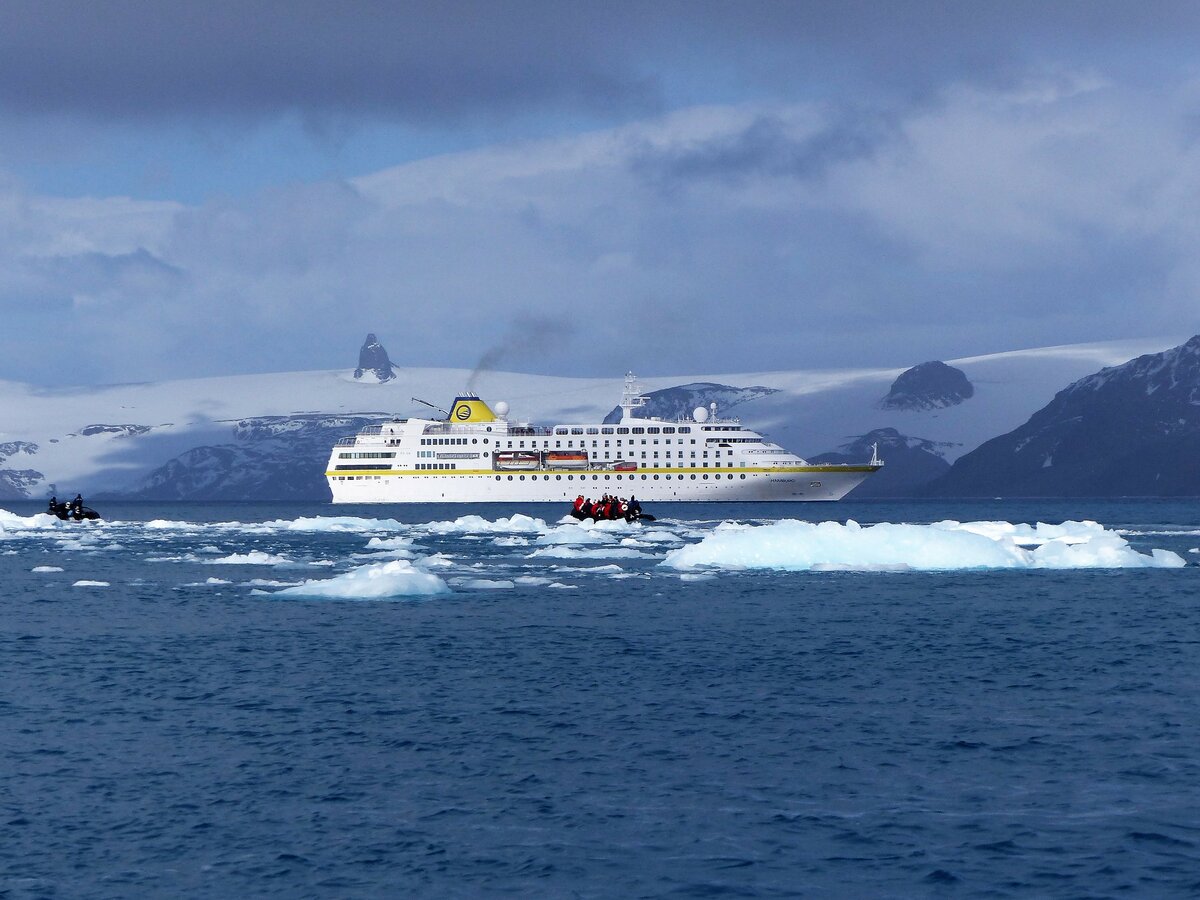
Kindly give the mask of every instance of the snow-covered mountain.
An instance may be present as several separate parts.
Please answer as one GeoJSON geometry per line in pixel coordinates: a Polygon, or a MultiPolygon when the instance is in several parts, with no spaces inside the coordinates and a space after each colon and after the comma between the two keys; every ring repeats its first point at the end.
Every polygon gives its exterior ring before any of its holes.
{"type": "Polygon", "coordinates": [[[958,460],[949,472],[930,487],[933,494],[957,496],[1200,496],[1200,465],[1197,461],[1197,448],[1200,444],[1200,335],[1165,352],[1141,356],[1122,365],[1104,369],[1070,384],[1021,426],[991,440],[958,460]]]}
{"type": "MultiPolygon", "coordinates": [[[[507,400],[515,420],[548,423],[603,419],[620,397],[623,371],[604,379],[546,376],[461,369],[406,369],[393,363],[394,379],[355,379],[353,370],[281,373],[52,390],[14,382],[0,382],[0,496],[11,498],[75,493],[168,498],[328,497],[321,477],[332,440],[389,415],[429,414],[413,397],[443,406],[476,374],[478,391],[489,401],[507,400]]],[[[732,414],[805,457],[837,452],[875,429],[895,429],[898,441],[951,462],[997,434],[1014,429],[1052,399],[1057,389],[1097,370],[1180,342],[1170,338],[1029,349],[946,361],[968,377],[975,394],[952,407],[880,410],[879,402],[905,368],[669,375],[641,379],[647,391],[661,391],[672,412],[716,401],[720,414],[732,414]]]]}

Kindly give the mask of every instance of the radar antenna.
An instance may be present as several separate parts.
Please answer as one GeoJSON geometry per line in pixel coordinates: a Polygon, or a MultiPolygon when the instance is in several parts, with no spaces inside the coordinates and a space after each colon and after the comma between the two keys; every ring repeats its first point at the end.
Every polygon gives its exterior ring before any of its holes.
{"type": "Polygon", "coordinates": [[[638,383],[635,375],[631,372],[627,372],[620,406],[623,411],[623,419],[633,418],[633,410],[643,407],[647,404],[648,398],[642,394],[642,387],[638,383]]]}
{"type": "Polygon", "coordinates": [[[440,412],[449,420],[449,412],[433,404],[415,397],[411,397],[412,401],[422,404],[440,412]]]}

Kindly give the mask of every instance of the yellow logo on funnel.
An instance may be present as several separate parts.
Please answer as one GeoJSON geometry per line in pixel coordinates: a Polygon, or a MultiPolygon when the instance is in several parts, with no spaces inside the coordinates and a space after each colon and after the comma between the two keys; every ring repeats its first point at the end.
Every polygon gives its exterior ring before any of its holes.
{"type": "Polygon", "coordinates": [[[489,422],[496,421],[496,416],[487,404],[477,397],[461,396],[456,398],[450,412],[450,421],[464,423],[489,422]]]}

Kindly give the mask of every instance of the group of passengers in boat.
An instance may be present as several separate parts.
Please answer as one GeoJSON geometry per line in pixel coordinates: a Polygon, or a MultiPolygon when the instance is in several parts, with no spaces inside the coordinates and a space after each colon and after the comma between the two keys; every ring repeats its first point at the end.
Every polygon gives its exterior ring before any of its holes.
{"type": "Polygon", "coordinates": [[[588,500],[582,495],[578,496],[573,504],[571,515],[578,520],[591,519],[595,521],[610,521],[622,519],[628,522],[638,521],[644,517],[653,518],[643,514],[641,504],[632,496],[627,500],[606,493],[597,501],[588,500]]]}
{"type": "Polygon", "coordinates": [[[56,496],[52,496],[49,501],[48,513],[62,520],[70,520],[81,521],[85,519],[98,519],[99,515],[93,510],[84,506],[81,494],[77,494],[71,502],[59,502],[56,496]]]}

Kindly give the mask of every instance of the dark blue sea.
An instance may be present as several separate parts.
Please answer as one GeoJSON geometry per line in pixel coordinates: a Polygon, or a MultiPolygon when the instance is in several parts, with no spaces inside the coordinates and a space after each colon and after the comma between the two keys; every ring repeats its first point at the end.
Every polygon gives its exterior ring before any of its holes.
{"type": "Polygon", "coordinates": [[[564,510],[542,506],[335,507],[317,504],[101,504],[99,526],[32,520],[40,505],[0,502],[0,897],[14,897],[816,897],[1197,897],[1200,887],[1200,501],[976,502],[659,506],[657,523],[571,541],[555,523],[564,510]],[[1054,523],[1091,520],[1139,560],[1156,549],[1174,552],[1187,566],[955,568],[936,528],[905,532],[914,565],[835,565],[791,571],[734,560],[686,571],[664,565],[672,552],[730,533],[723,520],[763,530],[777,517],[861,523],[1054,523]],[[373,586],[438,583],[440,592],[355,598],[367,571],[373,586]],[[323,597],[282,592],[311,583],[343,585],[323,597]]]}

